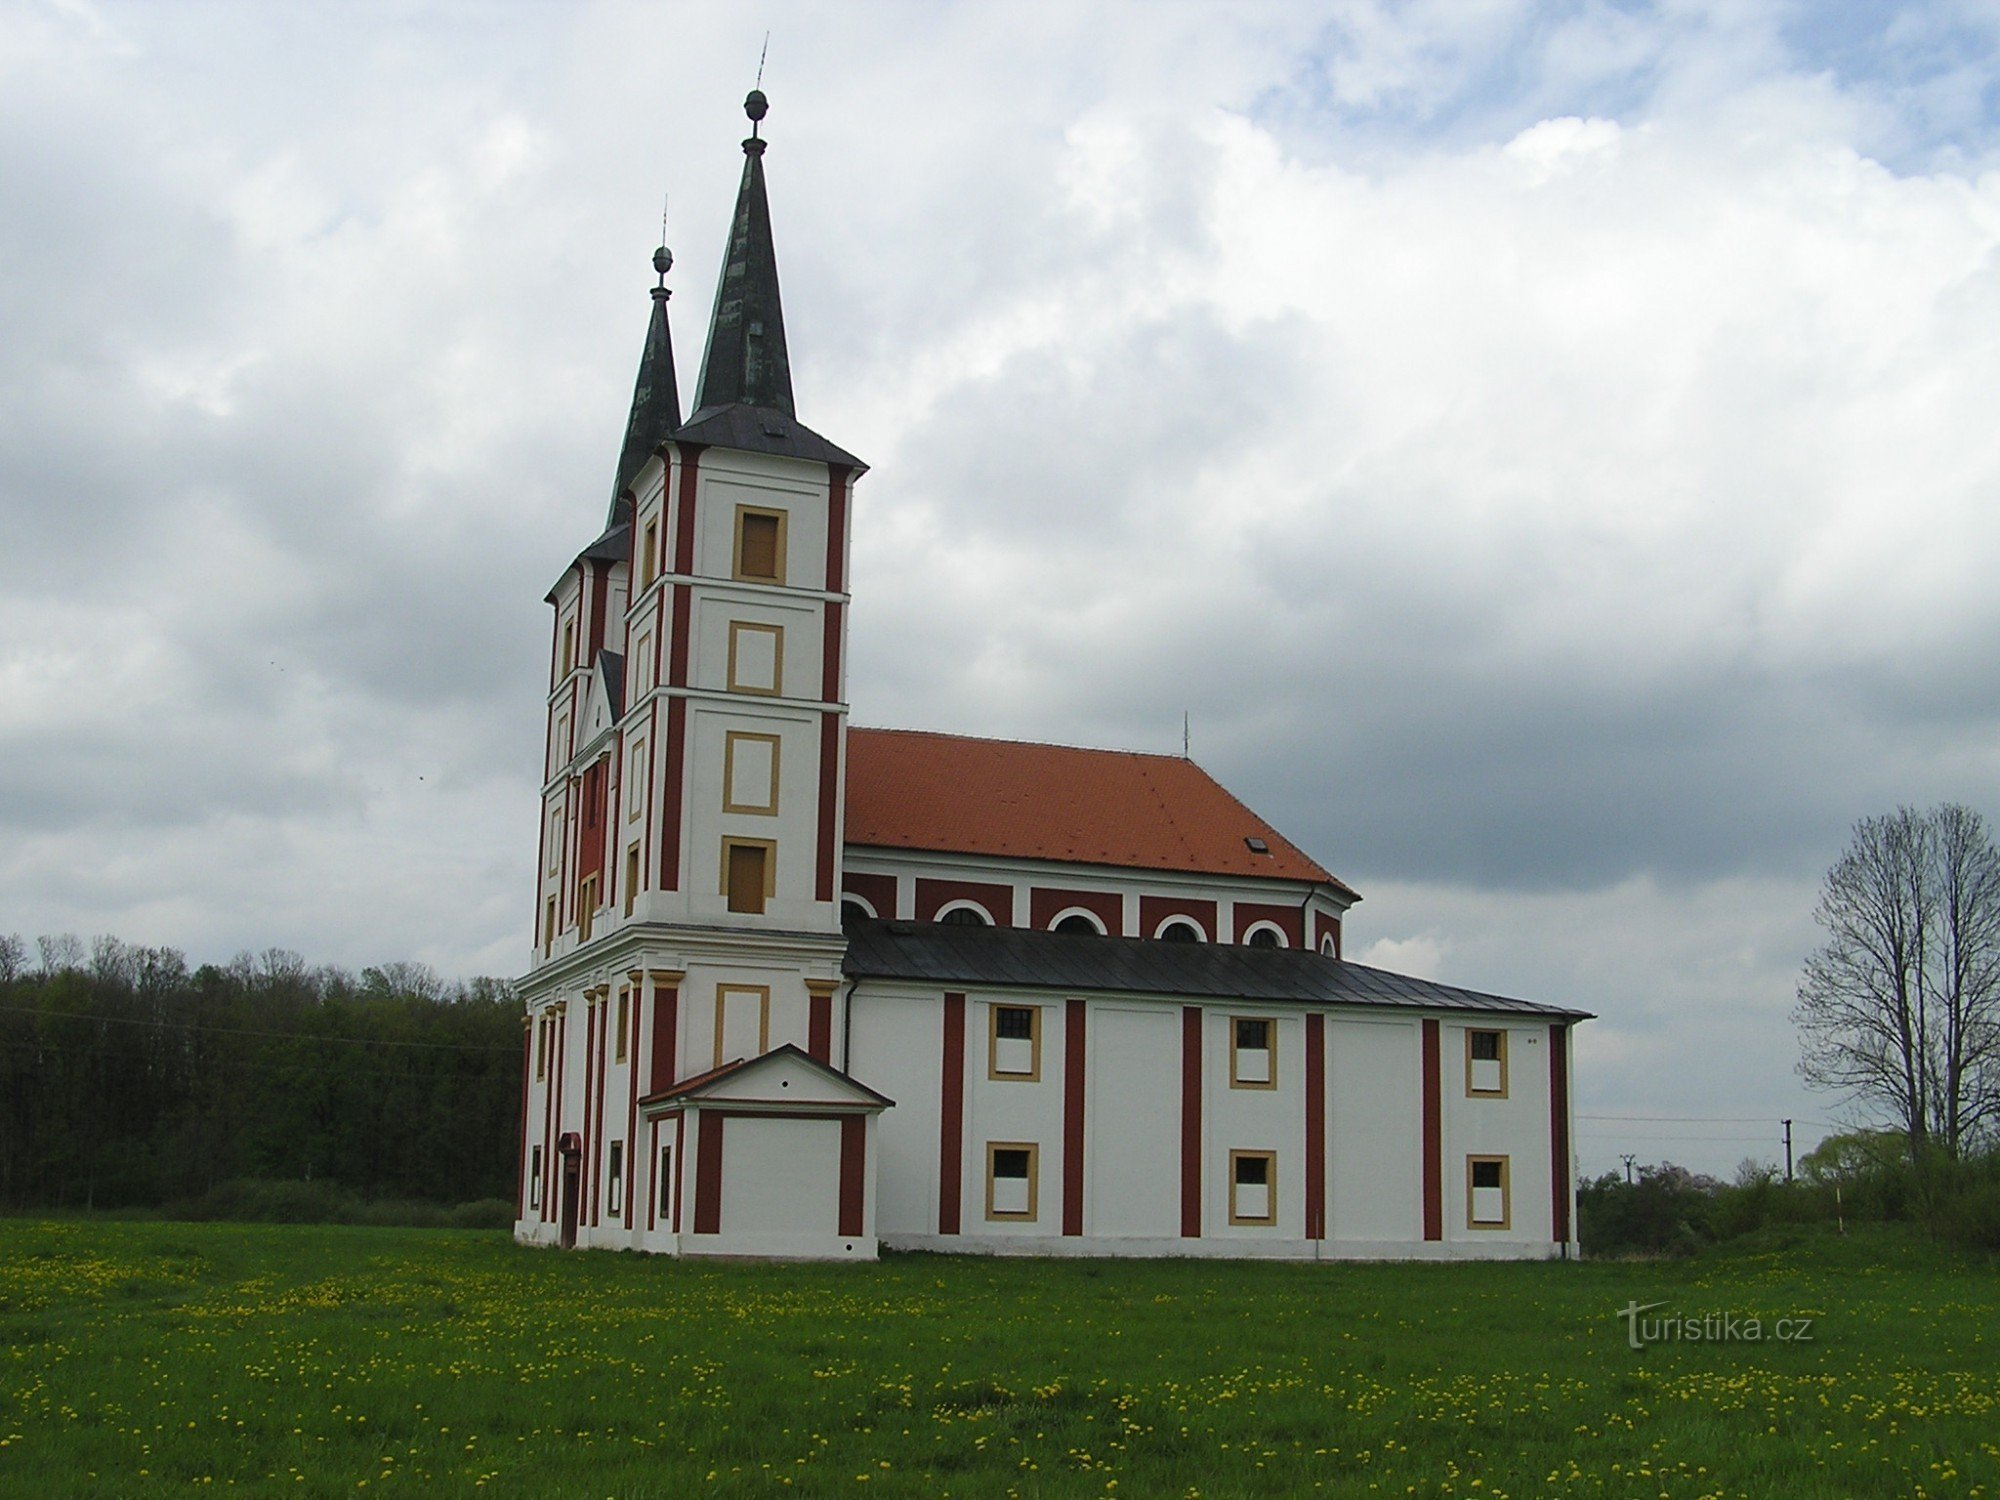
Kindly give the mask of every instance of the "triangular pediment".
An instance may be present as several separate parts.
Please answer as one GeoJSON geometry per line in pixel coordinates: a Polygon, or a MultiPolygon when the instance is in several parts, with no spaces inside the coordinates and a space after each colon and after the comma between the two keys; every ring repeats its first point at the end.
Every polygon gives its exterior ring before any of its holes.
{"type": "Polygon", "coordinates": [[[893,1101],[848,1075],[816,1059],[791,1043],[757,1057],[733,1061],[655,1094],[641,1102],[647,1110],[710,1105],[788,1112],[801,1111],[874,1112],[891,1106],[893,1101]]]}
{"type": "Polygon", "coordinates": [[[609,733],[623,713],[624,658],[617,653],[600,652],[588,676],[588,686],[578,728],[578,743],[587,746],[609,733]]]}

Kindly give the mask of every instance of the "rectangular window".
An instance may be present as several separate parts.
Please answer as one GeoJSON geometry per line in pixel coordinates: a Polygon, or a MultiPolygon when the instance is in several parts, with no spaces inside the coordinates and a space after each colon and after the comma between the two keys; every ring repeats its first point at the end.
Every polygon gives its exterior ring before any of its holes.
{"type": "Polygon", "coordinates": [[[1274,1089],[1278,1086],[1275,1059],[1276,1022],[1270,1018],[1232,1017],[1230,1021],[1231,1037],[1230,1083],[1232,1088],[1274,1089]]]}
{"type": "Polygon", "coordinates": [[[643,535],[643,554],[641,564],[641,587],[650,586],[658,576],[658,551],[659,529],[657,519],[647,521],[643,535]]]}
{"type": "Polygon", "coordinates": [[[561,659],[561,672],[565,676],[574,669],[576,657],[575,650],[575,622],[566,620],[563,627],[561,659]]]}
{"type": "Polygon", "coordinates": [[[1510,1173],[1508,1156],[1472,1156],[1467,1158],[1467,1222],[1470,1227],[1485,1229],[1506,1229],[1510,1227],[1510,1173]]]}
{"type": "Polygon", "coordinates": [[[663,1220],[671,1213],[673,1178],[673,1151],[671,1146],[662,1146],[660,1153],[658,1189],[654,1213],[663,1220]]]}
{"type": "Polygon", "coordinates": [[[528,1204],[530,1209],[539,1210],[541,1203],[542,1147],[538,1145],[531,1148],[531,1153],[528,1174],[528,1204]]]}
{"type": "Polygon", "coordinates": [[[558,902],[556,897],[549,897],[546,902],[544,928],[544,957],[552,953],[558,929],[558,902]]]}
{"type": "Polygon", "coordinates": [[[1037,1216],[1038,1188],[1038,1146],[1029,1143],[993,1142],[988,1144],[986,1218],[991,1221],[1033,1221],[1037,1216]]]}
{"type": "Polygon", "coordinates": [[[774,893],[775,846],[771,841],[725,838],[723,842],[722,889],[727,897],[727,909],[734,913],[761,914],[766,910],[767,901],[774,893]]]}
{"type": "Polygon", "coordinates": [[[1230,1156],[1230,1193],[1229,1222],[1233,1225],[1268,1225],[1276,1223],[1275,1153],[1268,1151],[1231,1151],[1230,1156]]]}
{"type": "Polygon", "coordinates": [[[607,1207],[609,1213],[616,1215],[622,1211],[623,1201],[623,1155],[624,1145],[622,1141],[609,1142],[608,1159],[607,1207]]]}
{"type": "Polygon", "coordinates": [[[586,942],[590,939],[595,911],[598,903],[599,876],[593,874],[583,878],[579,895],[579,942],[586,942]]]}
{"type": "Polygon", "coordinates": [[[736,580],[780,584],[784,582],[786,519],[784,512],[738,506],[736,513],[736,532],[733,576],[736,580]]]}
{"type": "Polygon", "coordinates": [[[634,844],[627,849],[623,903],[624,916],[630,917],[634,912],[639,886],[641,867],[640,845],[634,844]]]}
{"type": "Polygon", "coordinates": [[[725,733],[724,784],[725,812],[759,815],[776,815],[778,808],[781,739],[778,735],[731,731],[725,733]]]}
{"type": "Polygon", "coordinates": [[[732,1061],[760,1056],[769,1049],[770,1013],[770,990],[768,986],[724,985],[717,987],[715,1014],[715,1066],[732,1061]]]}
{"type": "Polygon", "coordinates": [[[632,991],[621,987],[618,994],[616,1032],[614,1062],[623,1063],[628,1059],[628,1035],[630,1019],[630,1006],[632,991]]]}
{"type": "Polygon", "coordinates": [[[1033,1006],[991,1005],[989,1009],[989,1078],[998,1080],[1037,1081],[1041,1071],[1041,1008],[1033,1006]]]}
{"type": "Polygon", "coordinates": [[[770,696],[781,695],[784,630],[781,626],[733,620],[729,626],[728,643],[727,686],[729,691],[770,696]]]}
{"type": "Polygon", "coordinates": [[[1506,1033],[1502,1030],[1467,1029],[1466,1034],[1466,1091],[1469,1097],[1506,1097],[1508,1092],[1506,1033]]]}
{"type": "Polygon", "coordinates": [[[535,1077],[538,1082],[546,1077],[548,1042],[548,1023],[546,1017],[537,1021],[535,1036],[535,1077]]]}
{"type": "Polygon", "coordinates": [[[562,815],[560,809],[550,811],[547,842],[547,873],[552,875],[559,872],[563,840],[563,830],[562,815]]]}
{"type": "Polygon", "coordinates": [[[628,760],[628,773],[626,781],[625,794],[629,800],[628,821],[638,821],[643,814],[645,801],[644,790],[645,785],[646,741],[642,736],[633,743],[628,760]]]}

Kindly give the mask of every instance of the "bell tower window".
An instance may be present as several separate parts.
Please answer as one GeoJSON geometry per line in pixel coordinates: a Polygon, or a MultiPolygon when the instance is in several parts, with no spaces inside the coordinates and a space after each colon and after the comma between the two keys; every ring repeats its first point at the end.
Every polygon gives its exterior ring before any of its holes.
{"type": "Polygon", "coordinates": [[[784,583],[786,520],[784,512],[738,506],[736,514],[736,532],[733,576],[736,580],[777,584],[784,583]]]}

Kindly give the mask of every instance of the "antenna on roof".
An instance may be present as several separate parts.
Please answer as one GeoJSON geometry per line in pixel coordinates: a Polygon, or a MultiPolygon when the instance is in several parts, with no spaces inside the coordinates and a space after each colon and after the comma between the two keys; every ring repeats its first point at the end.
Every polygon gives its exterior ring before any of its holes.
{"type": "Polygon", "coordinates": [[[1189,712],[1184,710],[1183,739],[1183,759],[1191,759],[1191,716],[1189,712]]]}

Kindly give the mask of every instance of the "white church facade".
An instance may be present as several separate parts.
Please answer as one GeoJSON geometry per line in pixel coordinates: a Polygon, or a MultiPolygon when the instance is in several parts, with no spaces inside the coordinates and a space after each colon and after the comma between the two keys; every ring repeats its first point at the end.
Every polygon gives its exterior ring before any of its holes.
{"type": "Polygon", "coordinates": [[[766,103],[753,92],[742,182],[692,412],[682,418],[667,318],[665,251],[607,525],[555,583],[534,954],[525,979],[518,1240],[674,1254],[873,1259],[880,1248],[990,1253],[1385,1258],[1551,1257],[1575,1253],[1571,1011],[1401,976],[1346,960],[1342,924],[1357,895],[1185,758],[850,727],[846,691],[848,571],[858,460],[797,421],[758,132],[766,103]]]}

